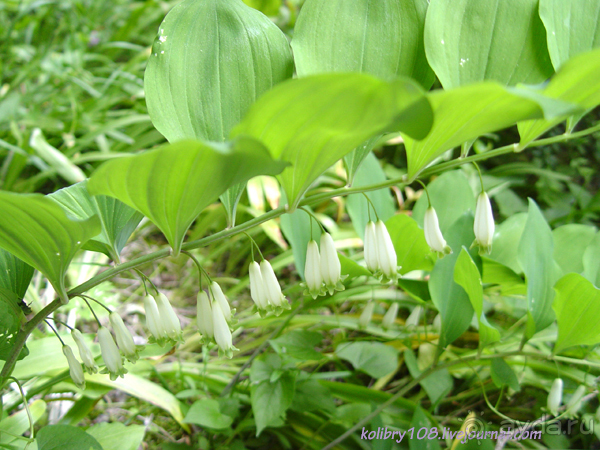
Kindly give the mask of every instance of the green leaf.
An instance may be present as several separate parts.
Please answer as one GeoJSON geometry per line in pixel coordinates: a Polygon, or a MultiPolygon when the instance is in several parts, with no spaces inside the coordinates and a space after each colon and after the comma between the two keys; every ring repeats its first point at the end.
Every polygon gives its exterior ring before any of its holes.
{"type": "Polygon", "coordinates": [[[597,233],[594,239],[589,244],[583,255],[583,259],[584,275],[591,283],[600,288],[600,233],[597,233]]]}
{"type": "Polygon", "coordinates": [[[268,340],[274,350],[283,355],[288,355],[301,360],[322,360],[322,355],[314,349],[321,344],[323,337],[320,333],[306,330],[293,330],[275,339],[268,340]]]}
{"type": "MultiPolygon", "coordinates": [[[[346,202],[346,208],[352,222],[354,228],[359,237],[363,238],[366,225],[370,218],[375,221],[375,213],[362,193],[348,196],[346,202]]],[[[371,153],[366,158],[355,174],[353,186],[358,187],[370,185],[386,181],[386,177],[376,157],[371,153]]],[[[378,217],[385,222],[394,215],[395,210],[394,201],[387,188],[365,193],[374,206],[378,217]]]]}
{"type": "Polygon", "coordinates": [[[509,268],[518,275],[524,272],[519,262],[518,255],[519,243],[525,227],[528,217],[528,213],[519,213],[509,218],[497,226],[494,237],[492,251],[489,258],[509,268]]]}
{"type": "Polygon", "coordinates": [[[370,271],[353,260],[339,253],[338,254],[341,265],[341,275],[348,275],[348,279],[346,281],[354,279],[361,276],[365,276],[369,277],[372,276],[370,271]]]}
{"type": "Polygon", "coordinates": [[[440,80],[443,87],[447,89],[485,80],[494,80],[506,85],[515,85],[519,83],[535,84],[546,80],[553,72],[546,44],[544,27],[538,15],[538,0],[430,0],[425,27],[425,47],[428,61],[440,80]]]}
{"type": "MultiPolygon", "coordinates": [[[[428,185],[428,190],[432,205],[436,210],[441,230],[443,234],[460,218],[468,211],[475,211],[476,199],[472,189],[466,176],[463,171],[452,171],[444,173],[428,185]]],[[[413,218],[422,228],[425,211],[428,207],[428,202],[427,195],[422,195],[416,203],[413,212],[413,218]]]]}
{"type": "Polygon", "coordinates": [[[241,197],[243,193],[246,188],[246,183],[241,183],[231,187],[223,194],[220,197],[221,202],[226,210],[228,227],[230,228],[235,226],[237,206],[241,197]]]}
{"type": "MultiPolygon", "coordinates": [[[[28,430],[29,430],[29,418],[25,409],[22,409],[8,417],[4,417],[0,422],[0,446],[9,444],[14,442],[17,439],[2,432],[4,431],[8,431],[13,434],[20,436],[28,430]]],[[[42,400],[38,399],[29,404],[29,410],[32,416],[33,422],[37,423],[41,417],[46,413],[46,403],[42,400]]]]}
{"type": "Polygon", "coordinates": [[[403,275],[414,270],[423,270],[430,271],[433,267],[433,259],[431,251],[424,237],[424,232],[413,218],[405,214],[398,214],[386,221],[386,225],[394,246],[396,252],[398,264],[401,268],[400,273],[403,275]]]}
{"type": "Polygon", "coordinates": [[[36,269],[46,276],[64,303],[68,302],[64,281],[66,271],[72,259],[78,250],[82,248],[87,241],[97,235],[100,231],[100,224],[98,218],[94,217],[84,221],[74,221],[69,219],[61,207],[49,198],[38,194],[17,194],[6,192],[0,192],[0,210],[4,213],[0,214],[0,246],[15,256],[36,269]]]}
{"type": "Polygon", "coordinates": [[[230,187],[254,176],[263,174],[274,175],[280,172],[286,164],[271,159],[266,149],[256,140],[245,137],[241,137],[230,143],[222,144],[213,143],[209,144],[190,140],[164,146],[138,155],[120,158],[109,161],[98,168],[88,182],[88,191],[93,195],[105,195],[114,197],[145,215],[161,230],[174,250],[174,254],[178,255],[187,230],[202,210],[215,201],[230,187]]]}
{"type": "Polygon", "coordinates": [[[37,155],[43,160],[63,178],[70,183],[77,183],[85,179],[85,175],[80,168],[71,162],[68,157],[59,150],[48,143],[45,138],[41,129],[36,127],[32,132],[29,142],[30,147],[34,149],[37,155]]]}
{"type": "Polygon", "coordinates": [[[262,12],[266,15],[271,16],[277,16],[279,9],[281,6],[282,0],[243,0],[245,4],[254,8],[262,12]]]}
{"type": "Polygon", "coordinates": [[[571,58],[579,54],[593,49],[600,46],[600,3],[596,0],[580,0],[573,2],[567,2],[560,0],[539,0],[539,14],[546,29],[548,49],[553,64],[556,70],[571,58]]]}
{"type": "Polygon", "coordinates": [[[455,266],[462,247],[471,245],[474,239],[473,226],[473,217],[469,214],[465,214],[449,229],[445,236],[448,244],[454,252],[438,260],[435,265],[429,280],[429,289],[432,301],[440,313],[442,321],[439,346],[445,347],[457,339],[470,325],[474,310],[468,295],[462,287],[454,281],[455,266]]]}
{"type": "Polygon", "coordinates": [[[62,189],[48,195],[61,206],[72,220],[86,220],[95,215],[99,217],[102,229],[100,234],[86,243],[84,248],[101,252],[112,258],[116,263],[120,261],[119,255],[131,235],[143,217],[140,213],[114,198],[103,196],[92,197],[87,190],[87,180],[62,189]]]}
{"type": "Polygon", "coordinates": [[[500,340],[500,332],[494,327],[490,325],[483,311],[483,289],[480,272],[465,247],[463,247],[456,262],[454,270],[454,281],[464,289],[468,296],[479,323],[479,341],[480,349],[492,343],[500,340]]]}
{"type": "Polygon", "coordinates": [[[558,336],[555,346],[555,352],[577,345],[594,345],[600,343],[600,329],[597,325],[596,319],[600,314],[600,290],[582,276],[578,274],[571,273],[564,276],[555,285],[556,296],[552,305],[558,322],[558,336]]]}
{"type": "Polygon", "coordinates": [[[96,439],[82,429],[77,427],[66,425],[49,425],[42,428],[36,435],[38,450],[104,450],[96,439]]]}
{"type": "Polygon", "coordinates": [[[296,411],[301,412],[314,411],[322,411],[333,412],[335,409],[335,403],[329,389],[324,386],[316,380],[310,379],[299,381],[296,384],[296,389],[293,403],[290,408],[296,411]]]}
{"type": "MultiPolygon", "coordinates": [[[[0,288],[0,310],[3,314],[0,314],[0,360],[6,361],[12,352],[21,324],[26,320],[22,310],[19,307],[20,301],[16,294],[3,288],[0,288]]],[[[28,350],[24,347],[19,356],[19,360],[28,354],[28,350]]]]}
{"type": "Polygon", "coordinates": [[[5,289],[16,294],[19,301],[24,298],[30,282],[33,276],[34,270],[32,267],[10,253],[0,248],[0,288],[5,289]]]}
{"type": "Polygon", "coordinates": [[[183,139],[199,139],[209,141],[226,141],[230,131],[242,118],[252,103],[263,93],[279,82],[292,76],[293,66],[291,51],[286,37],[272,21],[258,11],[246,5],[240,0],[185,0],[171,10],[160,26],[145,73],[144,87],[149,113],[155,127],[171,142],[183,139]]]}
{"type": "MultiPolygon", "coordinates": [[[[546,88],[540,93],[546,97],[578,105],[585,110],[593,108],[600,104],[600,49],[584,53],[574,57],[564,64],[552,79],[546,88]]],[[[525,121],[518,124],[518,128],[520,136],[520,147],[525,148],[527,144],[543,134],[566,119],[567,114],[559,117],[525,121]]]]}
{"type": "Polygon", "coordinates": [[[554,243],[554,248],[553,257],[564,274],[571,272],[580,273],[584,272],[583,257],[584,253],[596,236],[596,228],[591,226],[578,224],[569,224],[557,228],[552,231],[554,243]]]}
{"type": "MultiPolygon", "coordinates": [[[[426,429],[428,433],[435,428],[433,423],[429,419],[421,407],[417,406],[415,410],[410,424],[416,432],[416,436],[419,436],[419,432],[422,428],[426,429]]],[[[423,440],[417,437],[417,439],[409,439],[408,442],[410,450],[438,450],[441,448],[437,439],[428,439],[426,436],[423,440]]],[[[441,437],[441,432],[439,436],[441,437]]]]}
{"type": "Polygon", "coordinates": [[[416,80],[426,89],[430,88],[434,80],[434,75],[426,61],[423,37],[427,7],[427,0],[409,0],[400,2],[395,0],[355,0],[350,2],[343,0],[307,0],[303,6],[295,28],[292,44],[297,71],[300,77],[312,74],[331,72],[365,72],[389,81],[399,76],[407,76],[416,80]]]}
{"type": "Polygon", "coordinates": [[[380,136],[375,136],[366,141],[344,157],[344,163],[347,174],[347,185],[349,186],[353,185],[356,173],[371,152],[379,142],[380,136]]]}
{"type": "Polygon", "coordinates": [[[341,344],[336,349],[336,355],[340,358],[350,362],[356,370],[360,370],[375,378],[382,378],[397,369],[398,363],[398,354],[397,350],[390,346],[377,342],[350,342],[341,344]]]}
{"type": "Polygon", "coordinates": [[[233,422],[233,418],[221,412],[219,403],[216,399],[206,399],[197,400],[190,408],[184,420],[186,423],[190,423],[198,425],[202,427],[218,430],[229,428],[233,422]]]}
{"type": "Polygon", "coordinates": [[[563,102],[552,103],[552,100],[534,94],[529,90],[503,87],[495,82],[482,82],[448,90],[437,90],[428,94],[434,113],[434,122],[430,132],[425,139],[417,141],[409,136],[403,134],[408,160],[408,175],[410,179],[415,179],[424,167],[443,153],[479,136],[509,127],[521,121],[559,114],[564,115],[566,110],[563,102]]]}
{"type": "MultiPolygon", "coordinates": [[[[431,401],[433,406],[437,405],[439,401],[440,401],[449,394],[453,387],[453,380],[446,368],[434,372],[419,382],[427,394],[431,401]]],[[[404,355],[405,363],[413,379],[419,377],[423,371],[419,370],[416,356],[411,349],[406,349],[404,355]]]]}
{"type": "Polygon", "coordinates": [[[126,426],[120,422],[108,423],[103,422],[93,426],[85,430],[88,434],[95,438],[104,450],[137,450],[142,443],[145,433],[145,427],[142,425],[130,425],[126,426]]]}
{"type": "Polygon", "coordinates": [[[551,230],[534,200],[529,199],[529,205],[528,218],[523,233],[519,242],[518,260],[525,274],[527,282],[527,306],[529,317],[526,337],[530,338],[534,333],[542,330],[551,324],[555,318],[552,309],[552,302],[554,298],[554,292],[552,288],[557,278],[557,271],[553,257],[554,242],[551,230]]]}
{"type": "Polygon", "coordinates": [[[496,387],[500,388],[503,386],[507,386],[514,391],[520,391],[520,386],[517,377],[511,367],[501,358],[493,358],[491,361],[491,377],[496,387]]]}
{"type": "Polygon", "coordinates": [[[387,83],[365,74],[325,74],[287,81],[275,87],[256,102],[239,126],[234,129],[233,135],[247,134],[263,141],[274,157],[290,162],[292,166],[284,171],[280,177],[291,211],[295,209],[305,192],[322,173],[337,161],[370,138],[389,130],[400,130],[417,138],[423,138],[429,131],[432,118],[430,106],[421,89],[412,80],[400,79],[387,83]]]}

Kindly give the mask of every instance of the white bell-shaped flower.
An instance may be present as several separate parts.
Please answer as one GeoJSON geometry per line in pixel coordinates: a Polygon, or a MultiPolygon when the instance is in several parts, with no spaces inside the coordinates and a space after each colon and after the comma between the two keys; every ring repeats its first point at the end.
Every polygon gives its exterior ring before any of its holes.
{"type": "Polygon", "coordinates": [[[278,280],[270,263],[266,260],[262,260],[260,264],[260,270],[263,283],[263,291],[269,304],[273,307],[276,312],[280,313],[282,309],[290,309],[289,303],[285,296],[282,293],[278,280]]]}
{"type": "Polygon", "coordinates": [[[231,324],[232,318],[232,312],[227,298],[224,294],[219,284],[213,281],[211,284],[209,292],[213,293],[212,294],[212,298],[219,303],[224,316],[227,322],[231,324]]]}
{"type": "Polygon", "coordinates": [[[371,322],[375,304],[373,301],[369,301],[371,302],[368,302],[364,309],[359,318],[359,327],[362,328],[366,328],[370,323],[371,322]]]}
{"type": "Polygon", "coordinates": [[[200,291],[197,296],[197,325],[202,338],[203,343],[206,343],[214,338],[212,310],[208,295],[204,291],[200,291]]]}
{"type": "Polygon", "coordinates": [[[323,294],[323,281],[321,271],[320,255],[318,245],[316,241],[312,240],[308,243],[307,249],[304,275],[307,289],[306,293],[310,295],[315,299],[319,296],[323,294]]]}
{"type": "Polygon", "coordinates": [[[379,220],[375,223],[375,228],[377,247],[377,255],[378,265],[384,277],[390,280],[397,280],[398,276],[397,256],[389,233],[383,221],[379,220]]]}
{"type": "Polygon", "coordinates": [[[433,251],[442,256],[445,254],[451,253],[451,249],[447,244],[441,232],[437,215],[433,207],[429,207],[425,212],[424,221],[424,232],[427,243],[433,251]]]}
{"type": "Polygon", "coordinates": [[[116,380],[119,376],[123,378],[127,371],[123,366],[123,361],[118,348],[109,330],[105,327],[100,327],[98,331],[98,338],[101,350],[102,357],[106,367],[101,373],[109,373],[112,381],[116,380]]]}
{"type": "Polygon", "coordinates": [[[160,346],[164,346],[166,339],[166,331],[163,326],[155,299],[152,296],[148,295],[144,297],[144,306],[146,321],[146,325],[152,337],[149,342],[157,342],[160,346]]]}
{"type": "Polygon", "coordinates": [[[67,345],[63,345],[62,349],[64,354],[68,361],[70,377],[75,384],[77,386],[81,389],[85,389],[85,380],[83,371],[81,363],[77,360],[73,353],[71,348],[67,345]]]}
{"type": "Polygon", "coordinates": [[[221,308],[218,302],[212,302],[212,312],[214,332],[214,338],[220,352],[224,354],[230,359],[233,355],[233,351],[239,350],[233,346],[232,339],[232,335],[228,324],[225,318],[221,308]]]}
{"type": "Polygon", "coordinates": [[[571,397],[567,403],[566,408],[570,416],[575,417],[581,408],[582,404],[582,400],[587,390],[585,385],[580,385],[575,392],[571,397]]]}
{"type": "Polygon", "coordinates": [[[138,350],[131,334],[125,325],[120,315],[116,312],[112,312],[109,316],[109,320],[115,334],[116,342],[118,347],[122,353],[131,363],[135,363],[139,359],[138,350]]]}
{"type": "Polygon", "coordinates": [[[183,342],[181,326],[180,321],[167,298],[163,293],[159,293],[157,297],[155,298],[162,327],[165,330],[166,334],[174,343],[179,342],[183,342]]]}
{"type": "Polygon", "coordinates": [[[378,257],[378,249],[376,231],[376,227],[375,222],[369,221],[366,226],[364,236],[364,256],[367,267],[371,272],[375,273],[380,269],[378,257]]]}
{"type": "Polygon", "coordinates": [[[249,269],[249,273],[251,297],[259,311],[262,315],[267,311],[268,305],[268,299],[265,290],[266,290],[259,263],[255,261],[250,263],[249,269]]]}
{"type": "Polygon", "coordinates": [[[333,239],[329,233],[322,233],[320,240],[320,251],[321,273],[324,284],[330,295],[332,295],[336,290],[341,291],[346,287],[342,284],[341,265],[335,246],[333,239]]]}
{"type": "Polygon", "coordinates": [[[547,400],[547,408],[554,416],[558,416],[558,411],[560,407],[562,402],[563,386],[563,380],[560,378],[556,378],[553,382],[547,400]]]}
{"type": "Polygon", "coordinates": [[[478,197],[476,207],[474,225],[475,242],[473,243],[480,247],[480,253],[491,253],[492,243],[495,229],[495,225],[491,203],[486,192],[482,192],[478,197]]]}
{"type": "Polygon", "coordinates": [[[78,348],[79,354],[83,362],[85,369],[89,374],[93,374],[98,372],[98,367],[90,350],[85,341],[81,332],[76,329],[71,330],[71,335],[78,348]]]}
{"type": "Polygon", "coordinates": [[[419,325],[421,315],[424,309],[420,306],[416,306],[413,310],[409,315],[405,322],[405,327],[415,327],[419,325]]]}
{"type": "Polygon", "coordinates": [[[391,329],[393,326],[395,322],[398,313],[399,305],[399,304],[395,302],[390,305],[382,320],[382,327],[385,329],[391,329]]]}

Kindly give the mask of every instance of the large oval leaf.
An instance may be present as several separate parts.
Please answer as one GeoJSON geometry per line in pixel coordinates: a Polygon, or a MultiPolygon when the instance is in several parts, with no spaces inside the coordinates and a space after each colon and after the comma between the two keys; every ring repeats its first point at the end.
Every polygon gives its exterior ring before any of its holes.
{"type": "Polygon", "coordinates": [[[286,192],[290,209],[294,210],[303,195],[310,186],[326,169],[369,138],[388,130],[402,130],[418,139],[424,137],[429,130],[432,118],[430,105],[417,85],[409,80],[401,79],[388,83],[365,74],[325,74],[287,81],[274,88],[255,103],[241,124],[233,130],[233,135],[247,134],[262,140],[267,146],[273,156],[292,163],[292,167],[286,169],[279,178],[286,192]]]}
{"type": "Polygon", "coordinates": [[[547,43],[552,62],[556,70],[572,57],[600,46],[600,2],[596,0],[579,0],[575,1],[553,0],[540,0],[539,13],[547,32],[547,43]]]}
{"type": "Polygon", "coordinates": [[[272,21],[258,11],[245,5],[241,0],[185,0],[177,5],[165,18],[160,27],[145,74],[145,90],[148,108],[153,124],[170,142],[181,139],[192,138],[215,141],[225,141],[233,126],[239,122],[249,107],[258,96],[282,80],[292,76],[293,65],[290,47],[285,36],[272,21]]]}
{"type": "Polygon", "coordinates": [[[514,85],[518,83],[537,84],[547,79],[553,72],[547,48],[544,27],[538,15],[538,0],[431,0],[427,14],[425,29],[425,48],[429,63],[446,89],[484,80],[494,80],[506,85],[514,85]]]}
{"type": "Polygon", "coordinates": [[[10,253],[0,248],[0,288],[5,289],[16,294],[19,299],[23,299],[33,276],[34,268],[25,263],[10,253]]]}
{"type": "Polygon", "coordinates": [[[17,194],[0,191],[0,246],[45,275],[52,285],[63,302],[68,301],[64,283],[64,277],[67,269],[76,252],[83,247],[88,240],[100,233],[100,225],[98,217],[93,217],[85,221],[78,221],[70,220],[60,206],[48,197],[37,194],[17,194]]]}
{"type": "Polygon", "coordinates": [[[292,43],[298,76],[330,72],[365,72],[386,80],[392,80],[399,75],[407,76],[416,80],[426,89],[430,88],[434,80],[434,75],[426,60],[423,39],[427,0],[307,0],[303,6],[294,33],[292,43]]]}
{"type": "Polygon", "coordinates": [[[138,155],[116,159],[103,164],[93,175],[88,182],[88,189],[91,195],[105,195],[114,197],[145,215],[161,230],[174,250],[175,255],[179,254],[185,234],[192,223],[205,207],[213,202],[230,187],[258,175],[276,175],[285,167],[285,163],[272,160],[266,148],[256,140],[246,137],[242,137],[228,144],[210,144],[189,140],[167,145],[138,155]]]}

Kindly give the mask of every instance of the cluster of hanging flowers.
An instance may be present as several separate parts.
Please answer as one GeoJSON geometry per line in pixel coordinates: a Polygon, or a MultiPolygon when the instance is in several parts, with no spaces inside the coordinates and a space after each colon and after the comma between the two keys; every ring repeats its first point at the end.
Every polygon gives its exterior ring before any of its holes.
{"type": "Polygon", "coordinates": [[[197,296],[197,324],[201,337],[201,342],[206,344],[213,341],[218,347],[219,351],[219,355],[224,355],[231,359],[234,351],[239,350],[233,345],[232,330],[232,326],[236,321],[234,318],[235,310],[231,309],[227,298],[224,294],[219,284],[213,281],[209,284],[208,294],[202,289],[197,296]]]}
{"type": "Polygon", "coordinates": [[[345,287],[342,282],[346,277],[341,275],[341,264],[335,246],[333,239],[329,233],[323,232],[320,238],[320,248],[316,241],[313,239],[308,243],[307,248],[304,273],[305,281],[303,284],[305,288],[304,294],[309,295],[314,299],[328,292],[331,296],[335,291],[343,291],[345,287]]]}

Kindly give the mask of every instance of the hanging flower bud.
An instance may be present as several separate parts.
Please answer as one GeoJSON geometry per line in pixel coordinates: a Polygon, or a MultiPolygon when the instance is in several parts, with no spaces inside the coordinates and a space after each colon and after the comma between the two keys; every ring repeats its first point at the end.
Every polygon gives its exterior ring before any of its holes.
{"type": "Polygon", "coordinates": [[[319,250],[317,243],[312,239],[308,244],[307,249],[305,267],[305,276],[307,291],[304,293],[311,295],[314,299],[323,294],[323,283],[321,271],[321,266],[319,250]]]}
{"type": "Polygon", "coordinates": [[[110,323],[115,334],[117,346],[123,354],[131,363],[135,363],[139,359],[138,350],[134,342],[132,335],[126,327],[120,315],[116,312],[112,312],[109,316],[110,323]]]}
{"type": "Polygon", "coordinates": [[[437,215],[433,207],[429,207],[425,212],[424,221],[424,232],[427,243],[430,247],[430,248],[441,256],[451,253],[451,249],[447,244],[443,237],[440,229],[437,215]]]}
{"type": "Polygon", "coordinates": [[[556,378],[553,383],[550,390],[547,401],[547,408],[554,416],[558,415],[558,410],[560,406],[562,401],[563,381],[561,378],[556,378]]]}
{"type": "Polygon", "coordinates": [[[379,268],[384,276],[390,280],[397,280],[398,276],[398,270],[396,253],[389,233],[383,221],[379,220],[375,223],[375,228],[377,247],[377,259],[379,268]]]}
{"type": "Polygon", "coordinates": [[[377,238],[376,235],[376,227],[374,222],[370,221],[366,225],[364,236],[364,254],[365,260],[367,267],[371,272],[375,273],[380,269],[379,264],[377,252],[378,252],[377,238]]]}
{"type": "Polygon", "coordinates": [[[478,197],[476,207],[474,226],[475,241],[474,244],[480,246],[480,253],[491,253],[491,248],[494,234],[495,226],[491,204],[487,193],[483,192],[478,197]]]}
{"type": "Polygon", "coordinates": [[[228,300],[224,294],[219,284],[213,281],[211,284],[209,292],[211,292],[214,300],[218,302],[225,318],[228,323],[231,323],[232,319],[232,312],[228,300]]]}
{"type": "Polygon", "coordinates": [[[385,329],[391,329],[393,326],[395,322],[397,315],[399,307],[399,303],[393,302],[395,303],[392,303],[384,316],[382,320],[382,327],[385,329]]]}
{"type": "Polygon", "coordinates": [[[177,342],[183,342],[181,327],[180,322],[170,303],[165,295],[159,292],[156,302],[158,310],[160,323],[163,330],[165,330],[166,336],[176,343],[177,342]]]}
{"type": "Polygon", "coordinates": [[[89,374],[93,374],[98,372],[98,367],[91,352],[89,348],[85,342],[83,336],[79,330],[75,329],[71,330],[71,335],[76,344],[78,348],[79,354],[83,362],[85,369],[89,374]]]}
{"type": "Polygon", "coordinates": [[[437,350],[437,346],[429,342],[425,342],[418,347],[417,365],[419,370],[423,371],[432,366],[434,361],[437,350]]]}
{"type": "Polygon", "coordinates": [[[202,338],[203,343],[210,341],[214,336],[212,310],[208,296],[205,291],[200,291],[197,296],[197,325],[202,338]]]}
{"type": "Polygon", "coordinates": [[[416,306],[405,321],[405,327],[415,327],[419,325],[420,317],[423,310],[424,309],[420,306],[416,306]]]}
{"type": "Polygon", "coordinates": [[[250,287],[251,293],[251,297],[262,316],[266,312],[268,305],[268,301],[265,290],[266,289],[262,275],[260,265],[254,261],[250,263],[249,270],[250,287]]]}
{"type": "Polygon", "coordinates": [[[232,335],[220,306],[218,302],[213,302],[212,307],[212,313],[214,332],[214,338],[219,348],[220,352],[225,354],[229,358],[233,356],[233,351],[239,350],[232,345],[232,335]]]}
{"type": "Polygon", "coordinates": [[[154,342],[158,343],[161,347],[165,345],[166,337],[166,332],[163,328],[158,309],[155,299],[152,296],[148,295],[144,299],[144,305],[146,320],[146,326],[152,335],[149,341],[150,343],[154,342]]]}
{"type": "Polygon", "coordinates": [[[326,287],[326,288],[331,296],[336,290],[343,291],[346,287],[342,284],[341,265],[335,246],[333,239],[329,233],[325,233],[321,235],[320,242],[321,256],[320,260],[321,264],[321,274],[326,287]]]}
{"type": "Polygon", "coordinates": [[[64,354],[67,359],[69,367],[70,376],[75,385],[81,389],[85,389],[85,380],[83,371],[81,363],[77,360],[73,353],[71,348],[67,345],[63,345],[62,349],[64,354]]]}
{"type": "Polygon", "coordinates": [[[582,404],[582,400],[587,390],[585,385],[580,385],[570,399],[566,406],[566,408],[570,416],[576,416],[581,408],[582,404]]]}
{"type": "Polygon", "coordinates": [[[260,267],[261,276],[263,283],[263,291],[268,303],[273,306],[278,313],[280,313],[282,309],[290,309],[289,303],[285,296],[282,293],[279,283],[271,265],[267,260],[261,260],[260,267]]]}
{"type": "Polygon", "coordinates": [[[374,301],[369,301],[371,302],[368,302],[364,309],[359,318],[359,328],[365,328],[368,326],[371,321],[375,305],[374,301]]]}
{"type": "Polygon", "coordinates": [[[118,348],[109,330],[105,327],[100,327],[98,331],[98,338],[101,350],[102,357],[106,367],[101,373],[109,373],[112,381],[116,380],[119,376],[123,378],[127,371],[123,366],[122,358],[118,348]]]}
{"type": "Polygon", "coordinates": [[[440,333],[441,330],[441,324],[442,326],[441,319],[441,314],[437,314],[434,319],[432,325],[433,329],[440,333]]]}

